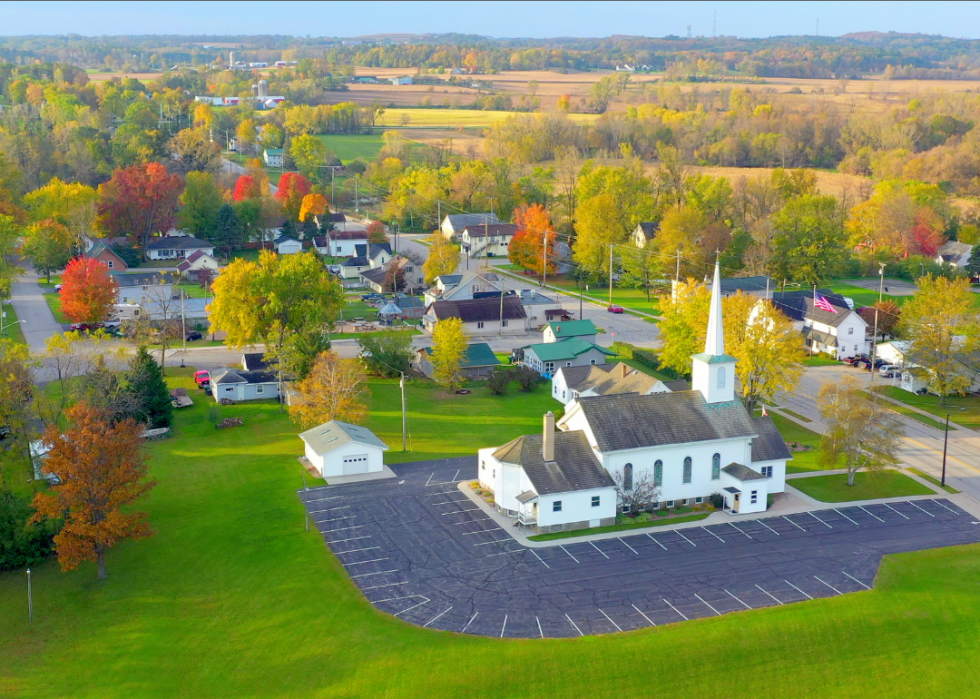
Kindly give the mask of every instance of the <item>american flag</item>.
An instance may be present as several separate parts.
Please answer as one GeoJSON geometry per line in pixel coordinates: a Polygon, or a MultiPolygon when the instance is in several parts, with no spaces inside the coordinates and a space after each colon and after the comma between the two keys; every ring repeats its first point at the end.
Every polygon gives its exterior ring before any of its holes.
{"type": "Polygon", "coordinates": [[[816,294],[814,301],[814,307],[828,312],[835,313],[837,312],[827,299],[821,295],[816,294]]]}
{"type": "Polygon", "coordinates": [[[768,416],[768,412],[765,405],[763,405],[762,408],[762,416],[768,416]]]}

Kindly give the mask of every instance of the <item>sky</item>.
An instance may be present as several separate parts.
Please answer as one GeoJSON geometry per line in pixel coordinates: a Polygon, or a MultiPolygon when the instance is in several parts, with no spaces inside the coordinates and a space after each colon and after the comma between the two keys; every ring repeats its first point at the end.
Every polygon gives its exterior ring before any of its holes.
{"type": "Polygon", "coordinates": [[[811,34],[833,36],[862,31],[887,31],[935,34],[960,38],[980,38],[980,2],[759,2],[753,1],[705,2],[498,2],[471,0],[467,2],[243,2],[229,3],[198,0],[194,2],[16,2],[0,1],[0,36],[77,33],[88,36],[132,34],[229,35],[278,34],[300,36],[350,37],[384,33],[440,33],[453,32],[500,37],[601,37],[619,34],[650,36],[686,35],[689,24],[693,36],[712,36],[714,21],[719,35],[746,37],[811,34]]]}

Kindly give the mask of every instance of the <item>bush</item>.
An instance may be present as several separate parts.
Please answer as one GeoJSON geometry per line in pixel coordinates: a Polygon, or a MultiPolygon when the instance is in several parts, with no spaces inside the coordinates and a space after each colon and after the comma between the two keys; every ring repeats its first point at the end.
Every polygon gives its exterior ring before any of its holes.
{"type": "Polygon", "coordinates": [[[517,373],[516,377],[522,392],[532,392],[536,386],[541,377],[536,371],[526,366],[521,366],[517,373]]]}
{"type": "Polygon", "coordinates": [[[491,374],[487,382],[488,387],[492,395],[505,395],[509,385],[514,378],[512,369],[500,369],[491,374]]]}
{"type": "Polygon", "coordinates": [[[27,499],[21,498],[6,490],[0,490],[0,571],[17,569],[34,564],[52,551],[52,539],[61,526],[60,521],[47,520],[43,523],[30,525],[26,524],[34,513],[27,499]]]}
{"type": "Polygon", "coordinates": [[[208,409],[207,416],[207,420],[213,424],[216,425],[220,423],[222,419],[221,414],[221,408],[217,405],[213,405],[208,409]]]}
{"type": "Polygon", "coordinates": [[[712,494],[709,498],[709,502],[714,508],[719,510],[723,509],[724,504],[724,500],[722,494],[717,492],[712,494]]]}

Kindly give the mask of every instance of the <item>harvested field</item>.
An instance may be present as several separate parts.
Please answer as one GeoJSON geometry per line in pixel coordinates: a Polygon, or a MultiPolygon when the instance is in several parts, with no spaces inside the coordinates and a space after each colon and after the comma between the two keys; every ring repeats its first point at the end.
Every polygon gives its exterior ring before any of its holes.
{"type": "Polygon", "coordinates": [[[129,78],[134,78],[145,83],[158,79],[163,74],[159,72],[103,72],[88,72],[89,81],[94,82],[100,82],[107,81],[114,78],[124,79],[129,78]]]}
{"type": "MultiPolygon", "coordinates": [[[[827,171],[813,170],[816,175],[819,193],[841,197],[842,192],[847,192],[851,198],[858,197],[862,199],[869,195],[874,185],[874,180],[869,177],[827,171]]],[[[733,183],[741,177],[754,178],[761,176],[767,178],[771,176],[774,168],[763,168],[707,166],[691,166],[690,170],[714,177],[726,177],[733,183]]],[[[650,164],[650,168],[657,167],[650,164]]]]}

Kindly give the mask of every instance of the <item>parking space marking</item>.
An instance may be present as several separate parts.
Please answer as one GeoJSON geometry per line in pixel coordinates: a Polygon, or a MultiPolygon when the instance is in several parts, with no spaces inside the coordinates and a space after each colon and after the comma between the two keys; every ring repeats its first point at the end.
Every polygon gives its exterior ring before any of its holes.
{"type": "Polygon", "coordinates": [[[747,609],[752,609],[752,608],[736,596],[730,592],[726,589],[724,591],[734,599],[744,606],[747,609]]]}
{"type": "Polygon", "coordinates": [[[461,526],[465,524],[478,522],[480,521],[484,521],[492,519],[491,517],[487,516],[485,517],[475,518],[464,521],[456,524],[455,526],[461,526]]]}
{"type": "Polygon", "coordinates": [[[618,540],[631,551],[636,555],[639,555],[637,551],[627,543],[621,538],[617,537],[618,540]]]}
{"type": "Polygon", "coordinates": [[[457,504],[463,502],[468,502],[468,499],[464,497],[459,499],[452,500],[448,500],[444,502],[433,503],[434,505],[439,506],[454,504],[457,504]]]}
{"type": "Polygon", "coordinates": [[[461,631],[461,633],[465,633],[466,629],[468,628],[478,615],[479,612],[476,612],[469,620],[466,624],[461,631]]]}
{"type": "Polygon", "coordinates": [[[699,595],[695,593],[694,596],[700,601],[708,607],[711,611],[720,616],[720,613],[712,606],[700,597],[699,595]]]}
{"type": "Polygon", "coordinates": [[[845,571],[841,571],[843,575],[847,576],[849,578],[863,587],[867,590],[871,590],[871,587],[870,587],[864,583],[853,576],[852,576],[845,571]]]}
{"type": "Polygon", "coordinates": [[[481,542],[473,545],[476,546],[481,546],[510,541],[513,540],[509,537],[505,537],[507,538],[499,539],[487,542],[481,542]]]}
{"type": "Polygon", "coordinates": [[[402,614],[406,613],[411,610],[425,605],[431,601],[425,597],[425,601],[420,603],[394,614],[395,617],[399,616],[402,614]]]}
{"type": "Polygon", "coordinates": [[[876,519],[884,524],[884,520],[876,515],[875,515],[868,510],[864,507],[859,505],[859,509],[863,511],[876,519]]]}
{"type": "Polygon", "coordinates": [[[680,530],[675,530],[675,534],[676,533],[682,538],[690,544],[696,548],[696,544],[681,533],[680,530]]]}
{"type": "Polygon", "coordinates": [[[930,500],[930,501],[956,515],[960,514],[959,513],[951,508],[945,505],[941,502],[937,500],[930,500]]]}
{"type": "Polygon", "coordinates": [[[446,516],[451,515],[468,512],[476,511],[481,508],[472,508],[450,512],[444,513],[440,513],[440,516],[446,516]]]}
{"type": "Polygon", "coordinates": [[[324,530],[323,533],[348,530],[351,529],[362,528],[367,525],[354,525],[354,526],[335,528],[324,530]]]}
{"type": "Polygon", "coordinates": [[[376,572],[370,573],[362,574],[351,576],[353,580],[354,579],[373,576],[390,573],[396,573],[400,571],[396,570],[389,570],[387,571],[376,572]]]}
{"type": "Polygon", "coordinates": [[[807,531],[805,528],[791,520],[788,516],[783,516],[783,520],[784,519],[802,531],[807,531]]]}
{"type": "Polygon", "coordinates": [[[584,634],[567,613],[565,615],[568,620],[576,631],[578,632],[580,636],[584,636],[584,634]]]}
{"type": "Polygon", "coordinates": [[[372,547],[368,547],[346,551],[342,551],[334,552],[338,555],[364,551],[369,550],[380,549],[380,546],[374,546],[372,547]]]}
{"type": "Polygon", "coordinates": [[[729,522],[728,524],[734,528],[740,533],[744,535],[750,539],[751,540],[755,540],[750,535],[742,530],[733,523],[729,522]]]}
{"type": "Polygon", "coordinates": [[[936,516],[934,515],[923,508],[917,505],[915,502],[911,501],[907,501],[907,505],[908,504],[923,512],[929,516],[933,518],[936,516]]]}
{"type": "Polygon", "coordinates": [[[333,507],[314,511],[308,511],[308,514],[312,514],[330,511],[338,509],[349,509],[353,506],[349,505],[333,507]]]}
{"type": "Polygon", "coordinates": [[[417,598],[421,598],[427,601],[430,601],[426,597],[422,595],[412,594],[398,597],[390,598],[374,601],[373,604],[378,604],[391,601],[395,601],[404,599],[417,598]]]}
{"type": "Polygon", "coordinates": [[[833,591],[838,595],[839,595],[843,594],[838,590],[818,577],[817,576],[813,576],[814,578],[829,588],[833,591]]]}
{"type": "Polygon", "coordinates": [[[432,477],[434,476],[434,472],[432,472],[426,482],[425,486],[428,487],[432,477]]]}
{"type": "Polygon", "coordinates": [[[802,594],[808,599],[811,600],[814,598],[807,593],[786,580],[783,581],[788,585],[802,594]]]}
{"type": "Polygon", "coordinates": [[[755,587],[768,596],[782,606],[784,603],[767,591],[756,584],[755,587]]]}
{"type": "Polygon", "coordinates": [[[763,526],[770,531],[778,536],[779,536],[779,533],[767,525],[761,520],[753,520],[755,521],[763,526]]]}
{"type": "Polygon", "coordinates": [[[458,476],[461,469],[457,469],[457,470],[452,479],[452,482],[456,482],[456,480],[458,476]]]}
{"type": "Polygon", "coordinates": [[[506,613],[505,615],[502,627],[499,638],[503,638],[505,632],[508,616],[506,613]]]}
{"type": "Polygon", "coordinates": [[[646,534],[649,538],[660,546],[660,547],[666,551],[668,549],[662,543],[657,540],[650,534],[646,534]]]}
{"type": "Polygon", "coordinates": [[[632,607],[652,626],[656,626],[656,624],[642,611],[636,606],[631,604],[632,607]]]}
{"type": "Polygon", "coordinates": [[[838,510],[837,508],[833,508],[833,511],[837,513],[843,517],[856,526],[860,526],[857,522],[852,519],[838,510]]]}
{"type": "Polygon", "coordinates": [[[536,615],[536,620],[539,631],[539,634],[540,638],[544,638],[543,630],[542,629],[539,618],[536,615]]]}
{"type": "Polygon", "coordinates": [[[462,533],[462,536],[481,534],[488,533],[492,533],[496,532],[500,528],[496,528],[492,529],[488,529],[471,532],[462,533]]]}
{"type": "Polygon", "coordinates": [[[576,564],[577,564],[581,563],[564,547],[565,546],[559,545],[559,549],[560,547],[565,553],[569,555],[576,564]]]}
{"type": "Polygon", "coordinates": [[[303,500],[304,504],[308,504],[312,502],[318,502],[333,499],[340,499],[344,496],[331,496],[327,497],[314,499],[303,500]]]}
{"type": "Polygon", "coordinates": [[[347,567],[382,561],[389,560],[388,556],[382,558],[372,559],[365,561],[355,562],[344,564],[346,568],[347,567]]]}
{"type": "Polygon", "coordinates": [[[812,512],[808,512],[812,517],[822,524],[823,524],[829,528],[833,528],[832,526],[818,517],[812,512]]]}
{"type": "Polygon", "coordinates": [[[703,526],[701,528],[703,529],[710,534],[723,543],[725,543],[724,539],[723,539],[719,536],[710,530],[703,526]]]}
{"type": "MultiPolygon", "coordinates": [[[[372,586],[372,587],[361,588],[361,591],[364,592],[371,590],[384,588],[394,586],[398,586],[402,585],[409,584],[407,580],[406,582],[399,582],[395,583],[372,586]]],[[[376,601],[374,604],[378,604],[376,601]]],[[[381,601],[386,601],[385,599],[381,601]]]]}
{"type": "Polygon", "coordinates": [[[600,613],[602,613],[605,618],[619,631],[622,632],[622,628],[614,621],[601,609],[599,609],[600,613]]]}
{"type": "Polygon", "coordinates": [[[434,622],[450,611],[453,607],[451,606],[445,610],[434,617],[428,622],[422,628],[427,628],[434,622]]]}
{"type": "Polygon", "coordinates": [[[681,612],[668,601],[665,599],[662,600],[669,606],[686,621],[689,620],[688,617],[681,612]]]}
{"type": "Polygon", "coordinates": [[[607,559],[609,559],[609,556],[598,547],[595,543],[590,541],[589,543],[607,559]]]}
{"type": "Polygon", "coordinates": [[[420,494],[419,497],[428,497],[448,494],[459,493],[458,489],[452,489],[449,491],[443,491],[431,493],[420,494]]]}
{"type": "Polygon", "coordinates": [[[517,550],[506,551],[498,553],[491,554],[481,557],[483,558],[497,556],[510,554],[517,553],[523,553],[526,549],[519,549],[517,550]]]}
{"type": "Polygon", "coordinates": [[[893,507],[886,503],[882,503],[883,505],[897,514],[901,516],[907,520],[910,520],[910,518],[899,511],[893,507]]]}
{"type": "Polygon", "coordinates": [[[363,535],[361,536],[351,537],[346,539],[327,541],[327,543],[340,543],[355,540],[360,540],[370,538],[372,538],[372,535],[363,535]]]}
{"type": "Polygon", "coordinates": [[[550,566],[538,555],[534,549],[528,549],[546,568],[550,569],[550,566]]]}
{"type": "Polygon", "coordinates": [[[327,519],[319,520],[314,519],[313,521],[318,524],[323,523],[329,522],[340,521],[348,519],[357,516],[352,514],[341,517],[327,519]]]}

